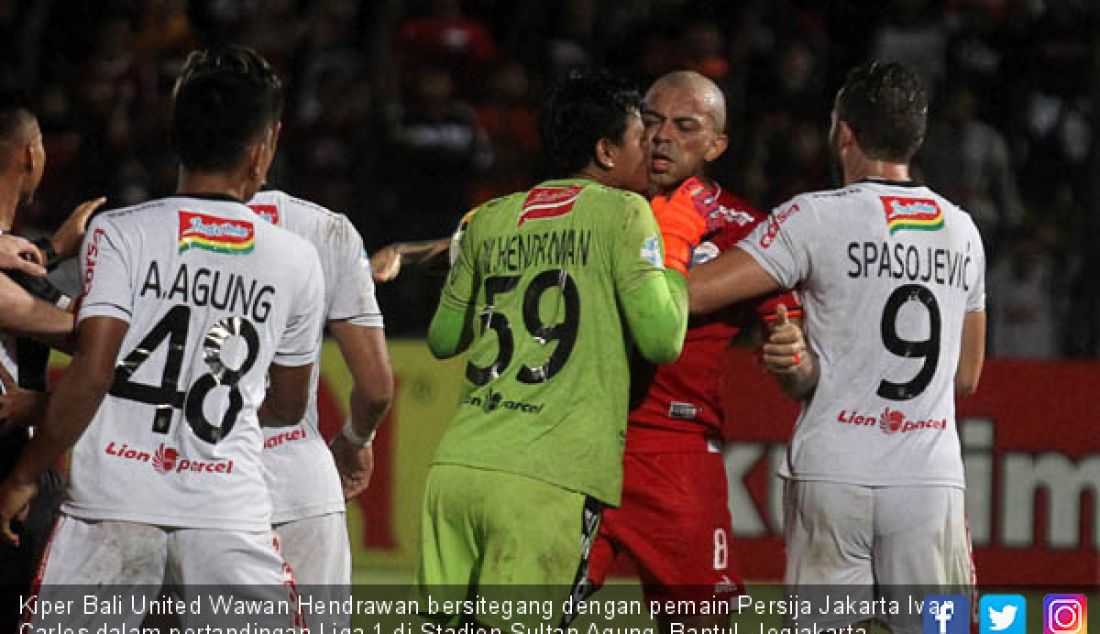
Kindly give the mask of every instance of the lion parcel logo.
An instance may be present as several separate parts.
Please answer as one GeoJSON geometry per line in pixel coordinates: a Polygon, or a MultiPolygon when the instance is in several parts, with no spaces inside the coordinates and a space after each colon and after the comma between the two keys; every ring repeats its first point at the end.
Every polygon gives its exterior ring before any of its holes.
{"type": "Polygon", "coordinates": [[[156,451],[152,453],[148,451],[132,447],[124,443],[117,443],[111,440],[105,448],[105,454],[118,459],[137,462],[150,463],[156,472],[163,475],[182,472],[228,474],[233,472],[234,464],[232,459],[226,460],[201,460],[182,458],[177,450],[162,443],[158,447],[156,451]]]}
{"type": "Polygon", "coordinates": [[[529,414],[538,414],[542,412],[545,404],[534,404],[505,398],[502,394],[489,388],[484,396],[469,394],[462,400],[462,404],[480,408],[487,413],[493,412],[499,409],[509,410],[529,414]]]}
{"type": "Polygon", "coordinates": [[[898,433],[907,433],[920,430],[931,430],[942,431],[947,428],[947,418],[911,420],[907,418],[904,412],[886,406],[880,415],[866,415],[857,411],[841,410],[836,419],[838,423],[855,426],[870,427],[877,426],[884,434],[891,435],[898,433]]]}
{"type": "Polygon", "coordinates": [[[158,448],[154,455],[153,462],[154,469],[159,473],[164,474],[172,471],[177,463],[179,455],[177,450],[173,448],[167,447],[162,443],[158,448]]]}
{"type": "Polygon", "coordinates": [[[218,253],[237,255],[247,254],[253,252],[255,241],[254,225],[250,221],[221,218],[200,213],[179,210],[179,252],[182,253],[194,247],[218,253]]]}
{"type": "Polygon", "coordinates": [[[934,199],[880,196],[883,205],[888,229],[891,235],[901,230],[936,231],[942,229],[944,225],[944,214],[934,199]]]}

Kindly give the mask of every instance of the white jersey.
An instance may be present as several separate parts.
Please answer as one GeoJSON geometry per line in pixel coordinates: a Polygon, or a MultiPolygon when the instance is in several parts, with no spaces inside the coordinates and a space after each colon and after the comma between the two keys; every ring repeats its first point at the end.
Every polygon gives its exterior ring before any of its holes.
{"type": "Polygon", "coordinates": [[[322,322],[321,268],[316,251],[307,241],[259,220],[244,204],[217,197],[176,196],[97,215],[88,228],[80,265],[85,289],[77,320],[104,315],[130,323],[119,354],[114,383],[73,452],[70,497],[62,510],[86,520],[121,520],[165,526],[257,531],[270,530],[270,507],[261,459],[263,437],[256,412],[264,398],[268,365],[301,366],[314,361],[322,322]]]}
{"type": "MultiPolygon", "coordinates": [[[[323,315],[329,321],[345,320],[357,326],[383,328],[383,319],[376,298],[369,262],[360,236],[347,217],[280,191],[259,192],[248,205],[263,218],[304,238],[314,245],[319,253],[325,291],[323,315]]],[[[339,477],[331,455],[319,432],[317,398],[320,368],[315,362],[310,387],[310,402],[303,420],[295,427],[266,429],[264,459],[273,507],[273,523],[280,523],[344,510],[345,504],[339,477]]]]}
{"type": "Polygon", "coordinates": [[[981,238],[970,216],[924,186],[901,183],[863,181],[841,189],[801,195],[784,204],[739,245],[784,287],[800,289],[807,342],[820,361],[820,380],[811,398],[804,403],[781,475],[800,480],[820,480],[866,485],[928,485],[965,486],[955,419],[954,385],[965,313],[985,310],[984,255],[981,238]]]}

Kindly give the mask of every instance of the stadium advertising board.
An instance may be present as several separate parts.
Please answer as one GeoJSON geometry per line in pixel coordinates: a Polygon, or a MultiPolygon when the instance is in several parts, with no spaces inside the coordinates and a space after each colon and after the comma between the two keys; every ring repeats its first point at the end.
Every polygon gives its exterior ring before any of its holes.
{"type": "MultiPolygon", "coordinates": [[[[1090,585],[1100,583],[1100,466],[1100,403],[1093,390],[1100,376],[1100,363],[989,361],[978,394],[958,403],[968,484],[967,507],[980,582],[995,585],[1042,584],[1090,585]]],[[[430,456],[459,398],[460,362],[439,363],[431,358],[422,342],[392,342],[391,353],[400,391],[393,413],[376,441],[376,474],[370,490],[352,504],[350,516],[356,566],[383,566],[410,570],[414,560],[421,493],[430,456]]],[[[726,459],[737,553],[748,580],[780,579],[783,570],[782,515],[782,482],[774,475],[799,408],[783,398],[746,352],[737,359],[737,371],[729,376],[730,414],[735,417],[738,442],[727,448],[726,459]]],[[[326,346],[322,406],[322,427],[332,433],[343,421],[344,396],[351,386],[334,345],[326,346]]]]}

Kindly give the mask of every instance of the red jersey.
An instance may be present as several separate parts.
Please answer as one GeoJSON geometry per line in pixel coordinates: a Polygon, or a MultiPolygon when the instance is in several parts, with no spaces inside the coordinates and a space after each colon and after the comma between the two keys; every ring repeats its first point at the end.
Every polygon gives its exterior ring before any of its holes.
{"type": "MultiPolygon", "coordinates": [[[[710,315],[691,318],[680,358],[672,364],[657,366],[639,360],[632,368],[632,409],[629,415],[626,452],[655,452],[699,449],[706,450],[708,439],[723,440],[729,436],[722,407],[722,389],[730,382],[724,380],[731,353],[731,340],[757,315],[768,315],[780,301],[791,309],[800,306],[793,294],[789,292],[757,302],[747,302],[710,315]]],[[[718,209],[711,213],[711,221],[718,221],[719,227],[709,232],[693,252],[692,265],[700,264],[733,247],[767,216],[738,197],[718,187],[718,209]]]]}

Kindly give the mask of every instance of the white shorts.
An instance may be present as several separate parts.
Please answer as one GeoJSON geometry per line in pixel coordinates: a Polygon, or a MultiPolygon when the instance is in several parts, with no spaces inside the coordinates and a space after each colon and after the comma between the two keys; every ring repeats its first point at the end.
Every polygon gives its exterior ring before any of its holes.
{"type": "Polygon", "coordinates": [[[317,585],[349,586],[351,582],[351,559],[345,512],[340,512],[300,519],[273,525],[274,530],[279,537],[282,556],[294,571],[295,580],[299,587],[317,585]]]}
{"type": "MultiPolygon", "coordinates": [[[[895,632],[921,632],[920,615],[909,613],[909,595],[919,601],[927,591],[972,594],[975,578],[963,488],[935,486],[874,487],[828,482],[787,480],[785,491],[785,529],[787,556],[785,580],[789,593],[849,595],[856,600],[897,600],[902,606],[902,615],[873,617],[890,625],[895,632]]],[[[832,614],[813,619],[822,627],[843,627],[866,619],[832,614]]]]}
{"type": "Polygon", "coordinates": [[[41,610],[24,610],[24,617],[35,629],[57,623],[94,632],[106,622],[113,628],[122,623],[128,628],[140,626],[145,613],[158,611],[152,604],[159,598],[162,585],[171,585],[178,598],[189,604],[197,600],[200,611],[185,610],[178,616],[184,626],[199,626],[210,623],[229,624],[240,618],[217,615],[213,604],[217,595],[245,601],[271,601],[287,609],[248,617],[246,623],[283,628],[303,625],[293,573],[279,554],[278,537],[271,531],[255,532],[209,529],[171,528],[121,521],[89,521],[61,514],[44,552],[36,582],[37,605],[58,605],[56,601],[71,602],[72,609],[63,614],[43,615],[41,610]],[[87,595],[93,595],[101,603],[85,605],[87,595]],[[106,602],[118,596],[118,607],[106,602]]]}

